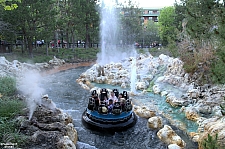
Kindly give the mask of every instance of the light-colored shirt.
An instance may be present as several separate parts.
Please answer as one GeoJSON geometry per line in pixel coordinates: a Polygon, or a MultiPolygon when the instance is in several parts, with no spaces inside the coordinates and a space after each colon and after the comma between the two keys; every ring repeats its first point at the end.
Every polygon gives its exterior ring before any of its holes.
{"type": "Polygon", "coordinates": [[[115,96],[111,96],[108,98],[113,100],[113,104],[114,103],[118,101],[118,98],[115,96]]]}

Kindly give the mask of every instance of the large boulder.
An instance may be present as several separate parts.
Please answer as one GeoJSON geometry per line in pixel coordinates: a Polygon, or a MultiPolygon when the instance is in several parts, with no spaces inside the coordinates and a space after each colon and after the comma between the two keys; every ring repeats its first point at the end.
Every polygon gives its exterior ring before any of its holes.
{"type": "Polygon", "coordinates": [[[135,106],[134,111],[137,115],[143,118],[147,118],[147,119],[156,115],[155,112],[155,111],[149,109],[149,108],[145,106],[139,107],[141,106],[135,106]]]}
{"type": "Polygon", "coordinates": [[[73,142],[72,142],[68,136],[64,136],[64,137],[60,139],[57,143],[57,149],[76,149],[76,147],[73,142]]]}
{"type": "Polygon", "coordinates": [[[185,108],[185,114],[186,118],[193,121],[197,121],[199,117],[199,116],[198,112],[195,107],[189,107],[185,108]]]}
{"type": "Polygon", "coordinates": [[[170,144],[176,144],[182,148],[185,148],[186,144],[181,138],[181,137],[177,135],[173,129],[169,126],[168,125],[164,125],[164,127],[157,132],[157,135],[161,141],[162,141],[169,145],[170,144]]]}
{"type": "Polygon", "coordinates": [[[162,117],[156,116],[152,116],[154,117],[149,118],[147,124],[148,127],[154,129],[158,129],[163,127],[163,121],[162,117]]]}

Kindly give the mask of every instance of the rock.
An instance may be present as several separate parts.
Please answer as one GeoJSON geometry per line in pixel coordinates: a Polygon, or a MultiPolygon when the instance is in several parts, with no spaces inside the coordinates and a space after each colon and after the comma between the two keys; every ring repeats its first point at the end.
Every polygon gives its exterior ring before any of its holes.
{"type": "Polygon", "coordinates": [[[183,149],[181,147],[176,144],[170,144],[169,146],[168,144],[168,149],[183,149]]]}
{"type": "Polygon", "coordinates": [[[162,91],[161,90],[159,85],[154,85],[153,88],[153,92],[157,94],[158,94],[162,91]]]}
{"type": "Polygon", "coordinates": [[[198,110],[197,112],[196,108],[192,107],[187,107],[185,111],[185,114],[186,118],[193,121],[197,121],[199,117],[198,110]]]}
{"type": "Polygon", "coordinates": [[[72,123],[68,123],[70,124],[66,125],[66,129],[65,127],[66,131],[65,135],[68,136],[71,141],[75,144],[76,144],[78,139],[78,135],[76,130],[73,124],[72,123]]]}
{"type": "Polygon", "coordinates": [[[153,111],[144,106],[142,107],[136,106],[134,110],[135,113],[139,116],[145,118],[149,118],[155,116],[155,111],[153,111]]]}
{"type": "MultiPolygon", "coordinates": [[[[20,126],[20,132],[25,134],[29,136],[31,136],[30,139],[29,144],[26,145],[30,148],[56,148],[59,146],[71,147],[75,147],[75,145],[78,139],[77,135],[77,131],[76,131],[72,122],[73,121],[71,117],[67,114],[62,112],[59,108],[55,108],[55,110],[48,109],[50,108],[43,106],[39,106],[41,107],[37,107],[33,114],[32,118],[30,121],[26,118],[28,117],[23,117],[21,116],[17,118],[17,121],[20,126]],[[69,137],[67,138],[63,137],[65,136],[69,137]]],[[[44,98],[45,98],[49,97],[45,95],[44,98]]]]}
{"type": "Polygon", "coordinates": [[[193,142],[199,142],[199,138],[200,136],[199,135],[201,134],[194,132],[190,132],[189,135],[193,142]]]}
{"type": "Polygon", "coordinates": [[[30,142],[30,148],[36,146],[36,148],[40,148],[41,147],[37,147],[41,145],[43,149],[43,146],[47,146],[44,148],[57,148],[56,142],[57,143],[62,137],[63,139],[63,135],[58,131],[38,131],[40,130],[36,131],[31,137],[30,142]]]}
{"type": "Polygon", "coordinates": [[[63,136],[65,137],[61,138],[57,144],[57,149],[76,149],[76,147],[74,143],[70,140],[68,136],[63,136]]]}
{"type": "Polygon", "coordinates": [[[147,88],[146,84],[144,83],[146,82],[137,82],[136,85],[136,89],[141,90],[143,90],[147,88]]]}
{"type": "Polygon", "coordinates": [[[204,147],[201,146],[201,144],[205,139],[208,139],[208,134],[214,138],[214,140],[217,133],[218,136],[217,141],[220,146],[225,146],[224,137],[225,139],[225,121],[223,117],[221,118],[216,120],[216,119],[209,121],[208,120],[206,124],[205,122],[204,131],[204,132],[200,134],[199,141],[200,149],[204,147]]]}
{"type": "Polygon", "coordinates": [[[148,123],[147,124],[148,128],[157,129],[162,128],[163,124],[163,122],[162,117],[156,116],[154,116],[148,119],[148,123]]]}
{"type": "Polygon", "coordinates": [[[164,125],[164,127],[157,132],[157,136],[158,136],[160,140],[167,144],[176,144],[182,148],[183,148],[187,145],[186,144],[180,137],[181,136],[178,136],[170,126],[166,125],[164,125]]]}
{"type": "Polygon", "coordinates": [[[181,98],[177,98],[174,94],[175,93],[170,93],[166,95],[166,102],[168,102],[171,106],[175,107],[182,106],[186,106],[190,103],[189,102],[188,100],[185,100],[181,98]]]}
{"type": "Polygon", "coordinates": [[[187,93],[189,94],[190,98],[194,99],[198,98],[200,94],[198,90],[196,89],[191,89],[193,90],[189,90],[187,93]]]}

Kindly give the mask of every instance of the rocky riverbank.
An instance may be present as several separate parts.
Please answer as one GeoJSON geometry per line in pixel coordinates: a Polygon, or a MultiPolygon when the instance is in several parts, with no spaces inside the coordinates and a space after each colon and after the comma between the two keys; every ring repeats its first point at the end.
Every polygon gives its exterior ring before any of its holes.
{"type": "MultiPolygon", "coordinates": [[[[225,122],[223,114],[222,114],[220,105],[224,105],[225,85],[215,85],[211,84],[199,85],[183,70],[183,62],[177,58],[173,58],[162,54],[158,57],[154,57],[151,55],[140,55],[136,58],[128,58],[121,61],[121,63],[113,63],[102,66],[96,64],[91,68],[82,74],[77,81],[83,88],[90,90],[92,89],[91,82],[118,85],[123,88],[130,87],[133,68],[136,69],[135,84],[135,88],[138,90],[142,90],[142,94],[145,94],[148,90],[166,97],[166,100],[171,106],[180,108],[180,112],[184,113],[187,119],[194,121],[199,125],[197,132],[192,132],[188,134],[193,141],[201,143],[208,135],[214,136],[218,133],[218,142],[224,147],[225,129],[225,122]],[[136,61],[136,67],[132,67],[132,63],[136,61]]],[[[139,116],[148,117],[149,127],[160,129],[157,136],[163,141],[168,144],[168,148],[175,148],[176,145],[181,148],[185,148],[185,142],[173,132],[169,126],[161,124],[160,118],[154,116],[158,114],[150,114],[153,110],[148,107],[137,107],[136,112],[139,116]]],[[[130,94],[136,94],[131,92],[130,92],[130,94]]],[[[199,148],[201,148],[200,144],[199,148]]]]}
{"type": "MultiPolygon", "coordinates": [[[[20,63],[19,61],[15,60],[11,62],[7,61],[4,57],[0,57],[0,77],[7,76],[14,77],[17,82],[17,86],[19,94],[17,95],[20,99],[25,101],[27,104],[27,108],[23,110],[25,111],[25,115],[18,116],[16,120],[20,127],[20,133],[27,135],[29,140],[27,146],[22,148],[33,149],[41,148],[52,149],[75,149],[78,138],[77,137],[77,132],[74,127],[73,121],[71,116],[66,113],[64,113],[61,109],[57,108],[52,100],[48,98],[48,95],[43,95],[43,89],[38,86],[38,75],[45,75],[57,72],[65,69],[74,68],[80,66],[80,64],[65,64],[65,61],[58,59],[55,57],[47,63],[40,63],[34,64],[20,63]]],[[[83,65],[87,65],[85,62],[83,65]]]]}
{"type": "MultiPolygon", "coordinates": [[[[202,86],[197,85],[183,69],[183,62],[178,59],[163,55],[156,57],[149,55],[140,55],[135,59],[136,63],[136,68],[135,88],[143,92],[140,94],[145,94],[148,90],[166,97],[166,100],[171,106],[180,108],[180,111],[184,113],[186,118],[196,122],[199,126],[197,132],[193,132],[189,133],[190,138],[196,142],[202,142],[209,134],[213,136],[218,133],[218,140],[220,144],[224,145],[225,129],[224,128],[225,123],[223,113],[222,115],[220,104],[224,104],[225,86],[219,85],[206,84],[202,86]],[[178,90],[182,92],[177,92],[178,90]]],[[[54,106],[54,103],[49,99],[42,95],[38,95],[38,99],[32,100],[30,101],[35,101],[35,110],[31,111],[29,105],[27,111],[29,114],[18,117],[18,121],[21,126],[21,132],[31,136],[30,148],[42,147],[65,148],[69,147],[75,148],[77,137],[77,133],[73,126],[72,118],[61,110],[54,106]]],[[[92,89],[91,82],[119,85],[122,87],[129,87],[131,83],[131,79],[133,58],[128,58],[119,63],[113,63],[102,66],[96,64],[81,75],[77,82],[84,88],[90,90],[92,89]]],[[[29,64],[20,62],[16,60],[12,62],[7,61],[4,57],[0,57],[0,76],[12,76],[17,78],[18,82],[22,82],[30,70],[46,75],[60,71],[81,66],[80,64],[67,64],[63,61],[54,57],[52,60],[47,63],[29,64]]],[[[134,106],[136,114],[148,119],[148,128],[153,129],[158,129],[158,137],[164,142],[168,144],[168,148],[185,148],[185,142],[174,132],[170,126],[163,124],[162,117],[158,116],[158,113],[149,107],[134,106]]],[[[31,99],[35,96],[29,96],[28,94],[20,98],[24,100],[31,99]]],[[[84,63],[84,65],[90,65],[93,63],[84,63]]],[[[136,94],[131,92],[130,92],[130,94],[136,94]]]]}

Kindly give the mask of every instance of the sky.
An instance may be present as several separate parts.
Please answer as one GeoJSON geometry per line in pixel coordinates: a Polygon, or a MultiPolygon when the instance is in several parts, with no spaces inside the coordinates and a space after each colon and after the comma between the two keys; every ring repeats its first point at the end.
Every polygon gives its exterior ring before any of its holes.
{"type": "Polygon", "coordinates": [[[147,8],[145,7],[154,8],[162,8],[168,6],[173,6],[173,5],[175,2],[175,0],[136,0],[137,4],[139,1],[139,7],[147,8]]]}

